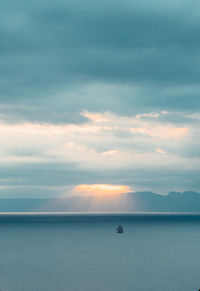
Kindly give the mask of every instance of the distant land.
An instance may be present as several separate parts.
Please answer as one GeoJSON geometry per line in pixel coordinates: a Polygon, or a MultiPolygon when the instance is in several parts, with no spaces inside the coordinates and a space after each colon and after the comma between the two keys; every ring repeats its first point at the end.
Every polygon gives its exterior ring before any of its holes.
{"type": "Polygon", "coordinates": [[[0,199],[0,212],[50,212],[64,212],[62,211],[71,212],[126,212],[200,212],[200,193],[191,191],[187,191],[182,193],[178,192],[171,192],[167,195],[162,195],[150,192],[140,192],[124,194],[117,197],[107,196],[102,198],[77,196],[73,197],[72,196],[64,198],[51,198],[41,199],[37,198],[27,199],[28,198],[20,199],[0,199]]]}

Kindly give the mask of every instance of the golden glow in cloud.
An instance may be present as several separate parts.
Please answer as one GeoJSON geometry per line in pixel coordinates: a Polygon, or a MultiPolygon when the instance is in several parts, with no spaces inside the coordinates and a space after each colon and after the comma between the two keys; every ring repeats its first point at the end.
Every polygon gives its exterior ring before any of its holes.
{"type": "Polygon", "coordinates": [[[85,112],[81,114],[83,115],[83,116],[88,118],[92,121],[97,123],[100,122],[107,122],[109,121],[108,114],[96,113],[85,112]]]}
{"type": "Polygon", "coordinates": [[[172,126],[157,126],[151,127],[147,125],[145,126],[147,127],[142,127],[130,128],[130,131],[134,134],[138,133],[147,135],[151,137],[166,138],[180,138],[186,135],[189,131],[189,129],[185,127],[181,128],[179,128],[172,126]]]}
{"type": "Polygon", "coordinates": [[[77,195],[92,196],[100,197],[105,196],[117,196],[121,194],[126,194],[124,193],[132,192],[130,186],[122,185],[102,184],[80,184],[82,185],[77,185],[74,190],[73,193],[77,195]]]}
{"type": "Polygon", "coordinates": [[[156,148],[156,151],[160,154],[165,154],[167,153],[163,150],[159,148],[156,148]]]}
{"type": "Polygon", "coordinates": [[[111,156],[116,154],[120,151],[116,150],[112,150],[104,152],[103,151],[102,155],[107,156],[111,156]]]}

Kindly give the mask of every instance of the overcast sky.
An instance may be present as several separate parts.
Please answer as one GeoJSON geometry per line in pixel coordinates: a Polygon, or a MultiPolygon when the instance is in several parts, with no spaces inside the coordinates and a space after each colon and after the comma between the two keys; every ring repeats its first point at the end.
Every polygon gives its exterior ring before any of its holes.
{"type": "Polygon", "coordinates": [[[172,190],[180,191],[189,190],[200,191],[200,82],[200,1],[185,0],[162,1],[158,0],[90,1],[63,0],[51,1],[41,0],[19,1],[2,0],[0,6],[0,178],[0,197],[53,197],[68,194],[80,184],[109,184],[129,186],[133,191],[153,191],[164,194],[172,190]]]}

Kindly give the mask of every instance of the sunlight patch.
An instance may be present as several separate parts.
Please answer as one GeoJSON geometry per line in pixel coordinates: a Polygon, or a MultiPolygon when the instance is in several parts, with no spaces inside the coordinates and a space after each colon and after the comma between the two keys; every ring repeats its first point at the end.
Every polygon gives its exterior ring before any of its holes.
{"type": "Polygon", "coordinates": [[[130,186],[122,185],[103,184],[82,184],[76,186],[73,192],[74,194],[88,196],[95,196],[99,197],[104,196],[113,196],[127,193],[132,192],[130,186]]]}

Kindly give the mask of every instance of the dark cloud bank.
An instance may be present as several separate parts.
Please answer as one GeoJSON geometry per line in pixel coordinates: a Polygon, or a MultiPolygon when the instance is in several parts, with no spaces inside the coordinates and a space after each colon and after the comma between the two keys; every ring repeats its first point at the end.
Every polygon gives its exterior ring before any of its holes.
{"type": "Polygon", "coordinates": [[[22,0],[11,6],[8,0],[2,2],[0,29],[1,44],[0,51],[1,68],[0,103],[12,106],[11,113],[15,113],[25,119],[60,122],[80,121],[77,113],[84,109],[95,110],[109,110],[120,113],[130,114],[134,112],[146,112],[158,109],[197,112],[199,108],[199,79],[200,75],[199,66],[200,62],[199,55],[200,42],[198,37],[200,26],[200,22],[198,13],[200,6],[195,0],[191,3],[175,1],[173,5],[166,2],[162,4],[155,1],[96,2],[87,1],[83,3],[78,1],[56,1],[56,3],[43,1],[27,1],[22,0]],[[118,93],[114,92],[113,97],[105,85],[118,86],[118,93]],[[12,105],[26,105],[31,107],[16,108],[12,105]],[[92,84],[96,86],[96,96],[91,88],[92,84]],[[109,97],[109,104],[104,102],[109,97]],[[137,95],[133,89],[137,87],[137,95]]]}

